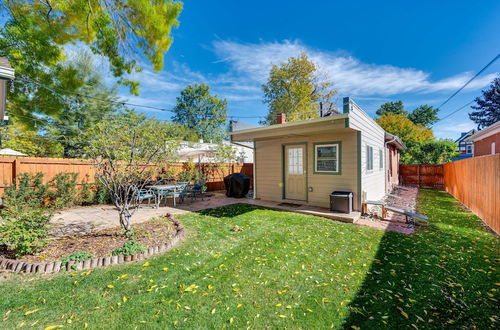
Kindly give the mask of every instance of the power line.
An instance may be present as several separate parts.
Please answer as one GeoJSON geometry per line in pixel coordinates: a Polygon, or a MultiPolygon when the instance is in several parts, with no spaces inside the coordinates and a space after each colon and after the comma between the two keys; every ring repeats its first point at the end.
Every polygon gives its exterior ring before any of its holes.
{"type": "Polygon", "coordinates": [[[437,123],[443,120],[444,120],[449,117],[461,110],[465,108],[474,102],[474,100],[470,101],[468,103],[453,111],[444,117],[441,118],[429,127],[432,127],[437,123]]]}
{"type": "Polygon", "coordinates": [[[19,77],[14,78],[28,83],[32,83],[51,91],[56,94],[59,92],[73,95],[77,97],[82,97],[91,99],[102,102],[113,104],[121,105],[125,106],[126,105],[130,106],[167,112],[173,112],[173,110],[169,109],[152,106],[132,103],[121,101],[107,100],[103,99],[93,96],[77,92],[70,91],[59,88],[50,87],[36,81],[19,77]]]}
{"type": "Polygon", "coordinates": [[[439,106],[436,108],[439,109],[447,103],[462,90],[471,82],[476,78],[482,73],[497,60],[500,58],[500,54],[499,54],[495,57],[485,66],[470,79],[461,87],[455,92],[439,106]]]}

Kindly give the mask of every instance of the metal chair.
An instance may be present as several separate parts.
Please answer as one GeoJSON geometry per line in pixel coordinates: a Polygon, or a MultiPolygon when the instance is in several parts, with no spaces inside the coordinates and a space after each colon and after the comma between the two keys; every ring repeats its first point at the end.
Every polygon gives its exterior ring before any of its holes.
{"type": "Polygon", "coordinates": [[[154,204],[156,207],[157,203],[157,196],[152,190],[148,189],[135,189],[134,193],[135,193],[139,206],[144,200],[148,200],[148,206],[150,206],[151,200],[152,199],[154,199],[155,203],[154,204]]]}
{"type": "Polygon", "coordinates": [[[158,196],[161,200],[162,197],[166,198],[171,197],[173,198],[173,205],[175,208],[176,204],[176,198],[180,198],[181,200],[182,201],[186,195],[186,188],[189,184],[186,182],[179,182],[173,190],[170,190],[160,191],[158,196]]]}

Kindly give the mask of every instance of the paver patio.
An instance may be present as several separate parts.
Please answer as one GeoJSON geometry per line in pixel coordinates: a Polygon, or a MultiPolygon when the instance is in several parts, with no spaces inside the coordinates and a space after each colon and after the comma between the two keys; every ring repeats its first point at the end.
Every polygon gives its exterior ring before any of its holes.
{"type": "MultiPolygon", "coordinates": [[[[224,192],[214,192],[207,197],[193,201],[187,199],[174,208],[170,199],[167,206],[162,205],[159,209],[143,205],[133,214],[132,223],[140,223],[167,213],[174,214],[183,214],[232,204],[245,203],[275,209],[318,216],[340,221],[363,225],[382,230],[394,231],[410,235],[413,231],[404,221],[404,217],[389,212],[390,219],[385,220],[361,217],[359,212],[353,212],[349,214],[335,213],[323,208],[301,205],[296,205],[258,200],[251,198],[232,198],[225,196],[224,192]]],[[[98,205],[100,206],[81,207],[63,210],[55,214],[51,221],[54,226],[51,231],[51,236],[56,237],[86,233],[106,228],[118,226],[118,213],[115,207],[111,205],[98,205]]],[[[387,204],[414,212],[418,188],[404,187],[396,190],[397,195],[388,195],[387,204]]]]}

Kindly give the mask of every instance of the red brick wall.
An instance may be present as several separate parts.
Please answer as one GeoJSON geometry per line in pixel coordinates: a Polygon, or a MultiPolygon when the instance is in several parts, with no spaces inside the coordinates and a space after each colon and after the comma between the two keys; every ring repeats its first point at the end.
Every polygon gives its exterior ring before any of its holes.
{"type": "Polygon", "coordinates": [[[487,137],[481,140],[476,141],[474,144],[474,157],[478,156],[489,155],[491,154],[491,145],[494,141],[495,143],[495,154],[496,154],[500,153],[500,133],[497,133],[497,134],[487,137]]]}

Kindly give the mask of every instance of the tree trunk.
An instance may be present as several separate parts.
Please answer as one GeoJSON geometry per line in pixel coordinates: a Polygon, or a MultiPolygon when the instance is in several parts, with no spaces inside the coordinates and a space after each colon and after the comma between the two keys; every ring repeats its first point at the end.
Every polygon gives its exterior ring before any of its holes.
{"type": "Polygon", "coordinates": [[[125,230],[125,235],[128,236],[131,234],[132,230],[131,223],[130,218],[131,220],[131,214],[127,207],[123,207],[125,208],[122,208],[119,215],[120,215],[120,223],[121,227],[125,230]]]}

